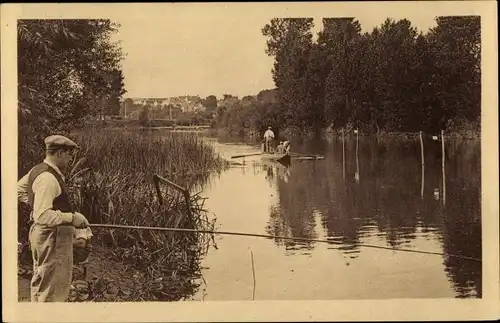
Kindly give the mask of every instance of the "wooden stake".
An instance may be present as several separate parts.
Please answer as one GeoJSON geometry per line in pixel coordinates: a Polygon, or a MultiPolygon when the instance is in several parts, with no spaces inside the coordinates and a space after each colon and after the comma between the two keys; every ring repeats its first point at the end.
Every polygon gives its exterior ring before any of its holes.
{"type": "Polygon", "coordinates": [[[159,179],[157,175],[154,175],[153,178],[154,184],[157,194],[160,206],[161,205],[163,205],[163,199],[162,197],[160,188],[159,183],[159,179]]]}
{"type": "Polygon", "coordinates": [[[359,139],[358,130],[356,130],[356,168],[355,179],[358,183],[359,181],[359,139]]]}
{"type": "Polygon", "coordinates": [[[252,250],[250,250],[251,258],[252,269],[253,283],[253,287],[252,300],[255,300],[255,298],[256,282],[255,273],[254,258],[252,250]]]}
{"type": "Polygon", "coordinates": [[[343,177],[345,180],[345,142],[344,133],[344,129],[342,129],[342,139],[343,155],[343,177]]]}
{"type": "Polygon", "coordinates": [[[425,166],[424,157],[424,149],[423,142],[422,131],[420,131],[419,136],[420,136],[421,154],[421,173],[422,171],[421,178],[422,176],[421,183],[421,198],[423,198],[424,190],[424,170],[425,166]]]}
{"type": "Polygon", "coordinates": [[[443,205],[447,204],[446,203],[446,184],[445,165],[445,145],[444,130],[441,130],[442,151],[442,171],[443,191],[443,198],[442,196],[443,205]]]}

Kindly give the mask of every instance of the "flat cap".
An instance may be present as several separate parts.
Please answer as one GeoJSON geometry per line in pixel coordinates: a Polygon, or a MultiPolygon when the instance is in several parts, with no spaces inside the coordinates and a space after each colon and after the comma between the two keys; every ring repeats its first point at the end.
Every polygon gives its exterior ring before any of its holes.
{"type": "Polygon", "coordinates": [[[52,135],[45,138],[45,149],[47,150],[63,148],[66,149],[75,149],[80,147],[75,143],[75,142],[68,138],[64,136],[60,135],[52,135]]]}

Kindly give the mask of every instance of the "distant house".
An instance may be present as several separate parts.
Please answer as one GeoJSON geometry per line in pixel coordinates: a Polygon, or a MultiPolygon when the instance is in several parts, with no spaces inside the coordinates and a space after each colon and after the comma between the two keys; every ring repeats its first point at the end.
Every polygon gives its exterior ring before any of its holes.
{"type": "Polygon", "coordinates": [[[198,96],[177,96],[179,97],[156,98],[130,98],[132,101],[135,109],[130,108],[132,107],[127,107],[127,112],[131,112],[132,110],[139,109],[147,105],[157,112],[159,116],[169,115],[168,116],[175,114],[176,113],[170,113],[170,106],[175,107],[177,112],[179,110],[183,112],[203,111],[204,107],[202,104],[202,99],[198,96]]]}
{"type": "Polygon", "coordinates": [[[200,102],[196,103],[195,103],[194,107],[194,111],[199,112],[205,111],[206,109],[206,107],[200,102]]]}

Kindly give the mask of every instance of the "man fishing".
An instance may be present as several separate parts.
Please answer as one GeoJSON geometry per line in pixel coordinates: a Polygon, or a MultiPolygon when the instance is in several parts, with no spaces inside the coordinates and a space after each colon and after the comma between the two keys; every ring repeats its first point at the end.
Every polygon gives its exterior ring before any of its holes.
{"type": "Polygon", "coordinates": [[[54,135],[46,138],[44,142],[46,156],[42,163],[35,166],[23,177],[18,181],[18,197],[19,201],[29,204],[31,208],[31,219],[33,223],[30,229],[29,238],[33,261],[33,276],[31,282],[31,302],[62,302],[66,301],[70,291],[73,267],[73,241],[76,228],[81,229],[89,227],[87,219],[80,213],[74,211],[65,186],[65,178],[62,172],[66,170],[78,145],[68,138],[60,135],[54,135]]]}
{"type": "Polygon", "coordinates": [[[275,136],[273,131],[272,130],[271,126],[270,125],[264,134],[264,138],[265,144],[264,152],[268,153],[272,153],[271,152],[272,141],[273,141],[275,136]]]}

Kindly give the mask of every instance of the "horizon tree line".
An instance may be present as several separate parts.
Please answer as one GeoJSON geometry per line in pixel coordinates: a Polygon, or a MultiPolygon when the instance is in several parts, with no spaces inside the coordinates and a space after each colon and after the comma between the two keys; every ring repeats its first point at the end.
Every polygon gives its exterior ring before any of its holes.
{"type": "Polygon", "coordinates": [[[413,26],[408,19],[394,20],[389,18],[370,32],[361,33],[361,24],[354,18],[323,18],[323,27],[314,41],[312,30],[314,23],[312,18],[274,18],[262,28],[263,35],[267,37],[266,54],[274,58],[272,73],[276,88],[261,92],[258,96],[239,101],[230,108],[218,109],[217,126],[233,133],[243,133],[261,131],[268,123],[280,129],[290,129],[300,132],[336,131],[356,128],[368,133],[425,131],[434,132],[444,129],[451,131],[480,131],[481,101],[481,22],[479,16],[436,17],[436,26],[424,33],[413,26]]]}

